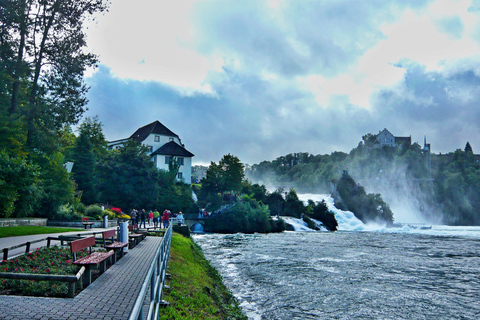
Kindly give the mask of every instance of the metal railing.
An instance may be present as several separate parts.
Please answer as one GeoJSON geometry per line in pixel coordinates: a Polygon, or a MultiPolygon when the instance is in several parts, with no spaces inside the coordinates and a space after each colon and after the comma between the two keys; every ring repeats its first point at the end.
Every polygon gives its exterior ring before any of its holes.
{"type": "Polygon", "coordinates": [[[170,250],[170,247],[172,235],[172,225],[170,225],[166,231],[157,251],[143,283],[139,294],[135,302],[132,310],[128,319],[131,320],[138,320],[143,319],[144,305],[145,298],[146,298],[148,289],[150,289],[150,300],[148,307],[147,319],[158,319],[160,304],[161,306],[163,295],[163,288],[165,284],[166,272],[170,250]]]}

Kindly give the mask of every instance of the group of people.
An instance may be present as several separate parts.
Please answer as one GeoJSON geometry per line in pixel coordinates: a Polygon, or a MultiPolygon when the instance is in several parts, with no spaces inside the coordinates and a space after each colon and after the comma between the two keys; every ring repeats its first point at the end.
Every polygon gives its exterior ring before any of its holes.
{"type": "Polygon", "coordinates": [[[181,211],[179,214],[173,214],[167,209],[161,213],[156,209],[152,211],[151,210],[147,213],[145,209],[139,210],[133,208],[130,215],[131,219],[132,225],[138,224],[138,227],[141,228],[143,223],[143,227],[146,228],[147,220],[150,226],[153,222],[154,228],[162,228],[163,223],[163,228],[167,228],[170,222],[170,218],[175,218],[183,224],[183,215],[181,211]]]}

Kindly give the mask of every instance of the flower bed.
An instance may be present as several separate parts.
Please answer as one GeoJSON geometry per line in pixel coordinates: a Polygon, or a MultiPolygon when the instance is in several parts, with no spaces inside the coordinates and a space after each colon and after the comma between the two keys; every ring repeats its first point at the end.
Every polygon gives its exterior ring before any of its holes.
{"type": "MultiPolygon", "coordinates": [[[[55,246],[48,248],[37,248],[37,250],[10,260],[3,260],[0,264],[0,273],[13,273],[34,274],[57,275],[75,275],[79,267],[73,264],[72,255],[68,247],[64,247],[55,246]]],[[[0,294],[8,294],[34,296],[57,297],[67,297],[68,293],[68,283],[64,282],[56,281],[19,280],[15,279],[0,279],[0,294]]],[[[83,250],[77,253],[77,260],[89,254],[89,250],[83,250]]]]}

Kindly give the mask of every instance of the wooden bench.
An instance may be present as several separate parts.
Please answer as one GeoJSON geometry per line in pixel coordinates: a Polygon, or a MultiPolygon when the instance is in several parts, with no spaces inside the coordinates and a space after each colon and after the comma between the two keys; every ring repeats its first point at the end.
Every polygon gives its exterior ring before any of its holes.
{"type": "Polygon", "coordinates": [[[133,225],[129,225],[128,228],[128,229],[131,233],[129,235],[130,245],[129,247],[130,249],[137,245],[140,242],[145,238],[145,234],[143,232],[139,232],[135,231],[136,229],[137,224],[133,225]]]}
{"type": "Polygon", "coordinates": [[[82,217],[81,219],[85,229],[87,229],[87,228],[89,225],[91,229],[94,223],[89,221],[89,218],[87,217],[82,217]]]}
{"type": "Polygon", "coordinates": [[[113,258],[113,263],[115,263],[117,259],[117,253],[119,253],[119,258],[123,257],[123,248],[127,247],[129,243],[125,242],[120,242],[116,241],[113,239],[116,235],[116,230],[112,229],[113,230],[109,230],[102,232],[103,240],[103,245],[106,249],[110,249],[114,251],[115,253],[112,258],[113,258]],[[111,242],[108,245],[107,242],[111,242]]]}
{"type": "Polygon", "coordinates": [[[95,246],[95,236],[85,238],[81,239],[70,242],[70,248],[73,255],[73,264],[81,266],[85,266],[86,270],[84,275],[84,279],[83,281],[84,287],[88,286],[91,282],[91,270],[99,265],[100,265],[100,273],[105,272],[106,268],[106,260],[113,256],[115,253],[115,251],[101,252],[92,252],[92,246],[95,246]],[[77,252],[88,247],[90,250],[90,254],[83,258],[77,260],[76,253],[77,252]]]}

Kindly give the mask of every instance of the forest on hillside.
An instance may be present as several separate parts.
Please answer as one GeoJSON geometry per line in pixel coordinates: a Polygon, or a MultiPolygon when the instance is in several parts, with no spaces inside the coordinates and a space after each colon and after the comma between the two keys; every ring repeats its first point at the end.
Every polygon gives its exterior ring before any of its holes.
{"type": "Polygon", "coordinates": [[[246,167],[245,174],[248,179],[274,189],[280,186],[286,188],[294,187],[299,193],[332,193],[335,189],[335,183],[340,179],[342,172],[347,171],[352,178],[369,192],[381,194],[384,200],[395,210],[408,210],[428,221],[453,225],[480,225],[480,165],[469,143],[462,149],[444,155],[427,153],[419,144],[401,144],[394,148],[390,147],[374,148],[375,134],[366,134],[355,148],[348,153],[334,152],[329,155],[314,155],[307,153],[295,153],[279,157],[272,161],[266,161],[246,167]]]}

